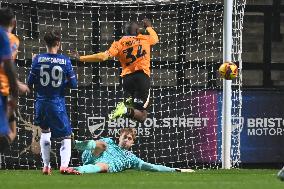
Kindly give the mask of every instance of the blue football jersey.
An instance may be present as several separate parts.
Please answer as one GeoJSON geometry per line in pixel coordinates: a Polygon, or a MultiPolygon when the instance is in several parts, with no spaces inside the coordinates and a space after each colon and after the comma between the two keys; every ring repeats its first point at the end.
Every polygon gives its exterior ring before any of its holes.
{"type": "MultiPolygon", "coordinates": [[[[0,28],[0,88],[1,90],[1,75],[3,78],[3,74],[5,74],[5,73],[1,66],[3,60],[6,59],[11,59],[11,51],[10,46],[9,39],[5,30],[1,27],[0,28]]],[[[10,131],[8,124],[6,108],[6,101],[5,97],[2,97],[1,92],[0,90],[0,136],[1,135],[8,135],[8,134],[10,131]]]]}
{"type": "Polygon", "coordinates": [[[7,35],[7,33],[1,26],[0,28],[0,66],[1,64],[3,59],[11,59],[11,51],[9,39],[7,35]]]}
{"type": "Polygon", "coordinates": [[[37,93],[37,98],[47,98],[64,97],[64,90],[67,85],[71,88],[77,88],[77,81],[76,76],[73,70],[70,59],[64,55],[58,54],[54,54],[47,53],[43,54],[38,54],[33,60],[32,66],[28,80],[28,86],[35,85],[35,89],[37,93]]]}

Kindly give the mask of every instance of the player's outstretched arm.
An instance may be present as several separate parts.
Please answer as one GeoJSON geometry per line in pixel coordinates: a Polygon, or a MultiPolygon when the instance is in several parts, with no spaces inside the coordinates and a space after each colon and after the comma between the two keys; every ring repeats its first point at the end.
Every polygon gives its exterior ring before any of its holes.
{"type": "Polygon", "coordinates": [[[194,170],[190,169],[185,169],[171,168],[166,166],[153,164],[145,162],[144,162],[142,163],[141,163],[139,168],[141,169],[139,170],[142,170],[156,172],[185,172],[189,173],[190,172],[194,172],[194,170]]]}
{"type": "Polygon", "coordinates": [[[121,51],[122,47],[122,46],[118,41],[114,41],[111,46],[107,51],[98,53],[96,54],[83,56],[79,56],[78,52],[75,52],[77,51],[71,53],[70,56],[80,61],[85,62],[100,62],[105,61],[114,57],[121,51]]]}
{"type": "Polygon", "coordinates": [[[82,56],[79,55],[78,52],[74,51],[76,52],[72,52],[70,56],[76,59],[77,60],[84,62],[102,62],[107,60],[111,58],[112,58],[108,53],[104,52],[102,52],[90,55],[82,56]]]}

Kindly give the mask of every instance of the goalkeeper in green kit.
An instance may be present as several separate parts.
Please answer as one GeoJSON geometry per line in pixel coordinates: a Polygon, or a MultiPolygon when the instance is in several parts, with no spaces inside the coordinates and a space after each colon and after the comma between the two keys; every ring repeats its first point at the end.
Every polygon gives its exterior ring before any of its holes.
{"type": "Polygon", "coordinates": [[[191,169],[186,169],[172,168],[160,165],[157,165],[145,162],[141,159],[128,150],[133,144],[136,137],[134,129],[130,128],[121,129],[119,141],[118,145],[110,138],[104,138],[96,141],[92,140],[80,141],[75,141],[75,148],[80,151],[83,151],[82,158],[83,165],[78,167],[71,167],[67,168],[65,174],[72,174],[77,175],[89,173],[110,173],[119,172],[123,171],[127,169],[133,169],[150,171],[165,172],[195,172],[191,169]]]}

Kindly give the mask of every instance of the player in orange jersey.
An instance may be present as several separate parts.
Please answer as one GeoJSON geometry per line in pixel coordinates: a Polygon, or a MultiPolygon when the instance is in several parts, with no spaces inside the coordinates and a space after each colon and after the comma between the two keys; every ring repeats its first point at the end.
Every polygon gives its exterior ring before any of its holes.
{"type": "Polygon", "coordinates": [[[16,128],[10,128],[8,123],[7,116],[7,94],[3,94],[6,92],[7,93],[11,92],[10,103],[13,110],[16,107],[18,95],[18,90],[16,70],[12,60],[12,55],[8,37],[7,32],[13,25],[14,17],[13,12],[9,9],[3,7],[0,11],[0,68],[3,72],[0,72],[0,152],[3,152],[15,138],[16,128]],[[12,86],[7,89],[7,85],[6,85],[5,80],[8,84],[8,86],[12,86]]]}
{"type": "MultiPolygon", "coordinates": [[[[9,32],[8,30],[8,35],[10,43],[11,51],[12,55],[12,59],[14,62],[16,58],[18,53],[18,50],[20,42],[17,36],[11,33],[12,32],[12,28],[10,28],[9,32]]],[[[8,98],[8,105],[7,109],[9,126],[13,132],[13,137],[15,138],[17,133],[16,130],[16,120],[15,113],[13,109],[12,110],[10,105],[9,107],[9,96],[8,98]]],[[[23,83],[18,80],[17,79],[17,83],[19,90],[19,94],[27,93],[31,92],[30,91],[27,85],[23,83]]]]}
{"type": "MultiPolygon", "coordinates": [[[[16,61],[14,60],[16,59],[18,52],[18,50],[20,42],[17,36],[12,33],[11,33],[13,29],[11,27],[9,31],[8,30],[8,35],[10,43],[11,50],[12,56],[12,60],[16,61]]],[[[27,85],[18,80],[17,79],[17,83],[19,88],[19,92],[20,94],[27,93],[30,91],[27,85]]],[[[14,26],[15,28],[15,25],[14,26]]]]}
{"type": "MultiPolygon", "coordinates": [[[[16,35],[12,34],[12,31],[16,25],[16,20],[13,18],[10,25],[7,29],[6,31],[9,39],[10,45],[11,50],[12,60],[15,61],[18,51],[19,45],[20,43],[18,38],[16,35]]],[[[5,96],[8,96],[9,94],[10,89],[8,80],[7,76],[2,68],[0,68],[0,80],[1,84],[0,93],[5,96]]],[[[29,89],[27,85],[17,80],[17,82],[19,89],[20,94],[24,93],[29,92],[29,89]]],[[[10,11],[12,11],[11,9],[10,11]]]]}
{"type": "MultiPolygon", "coordinates": [[[[16,126],[15,115],[13,107],[11,105],[12,101],[11,100],[11,96],[9,96],[11,88],[10,87],[9,81],[6,73],[3,68],[0,67],[0,81],[1,85],[0,89],[0,93],[3,97],[6,108],[8,119],[10,131],[8,137],[9,135],[9,143],[10,143],[15,139],[16,135],[16,126]]],[[[6,29],[6,33],[8,37],[10,45],[11,53],[11,60],[14,62],[16,58],[18,51],[19,44],[19,40],[15,35],[11,33],[14,28],[16,24],[16,21],[13,15],[13,14],[12,10],[8,9],[2,9],[3,13],[9,15],[10,18],[13,17],[10,22],[9,26],[6,29]]],[[[17,79],[17,84],[19,92],[20,93],[24,93],[29,92],[29,90],[28,86],[18,80],[17,79]]]]}
{"type": "Polygon", "coordinates": [[[152,27],[151,22],[147,19],[143,19],[143,25],[147,31],[148,35],[144,35],[140,33],[139,25],[135,22],[128,22],[125,26],[125,34],[120,40],[113,42],[110,48],[106,51],[91,55],[83,56],[79,56],[77,52],[73,53],[73,56],[79,60],[85,62],[99,62],[107,60],[116,57],[120,62],[122,67],[122,71],[121,76],[123,79],[123,86],[125,94],[125,101],[118,104],[116,108],[109,116],[110,120],[120,117],[124,116],[129,117],[141,122],[144,122],[147,117],[147,109],[149,101],[150,79],[150,56],[151,46],[156,44],[158,41],[158,36],[152,27]]]}

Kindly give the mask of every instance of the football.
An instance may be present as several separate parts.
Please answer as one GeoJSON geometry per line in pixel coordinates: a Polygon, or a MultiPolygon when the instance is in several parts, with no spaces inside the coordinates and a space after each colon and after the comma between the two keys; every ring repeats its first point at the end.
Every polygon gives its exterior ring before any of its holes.
{"type": "Polygon", "coordinates": [[[220,77],[225,79],[227,80],[231,80],[235,78],[236,78],[236,77],[238,73],[238,69],[237,65],[231,62],[227,62],[223,63],[219,68],[219,71],[220,77]]]}

